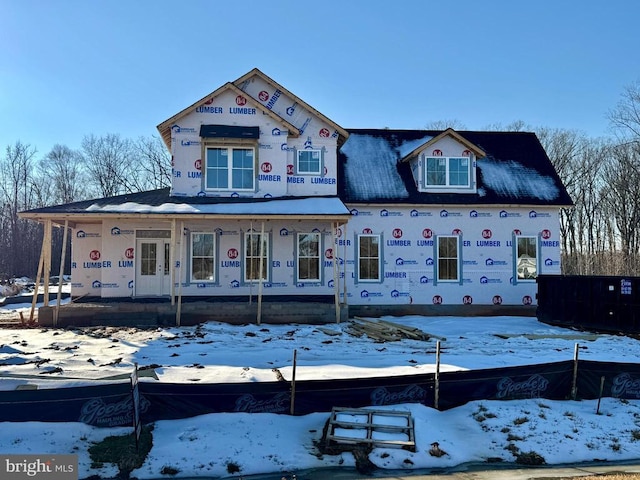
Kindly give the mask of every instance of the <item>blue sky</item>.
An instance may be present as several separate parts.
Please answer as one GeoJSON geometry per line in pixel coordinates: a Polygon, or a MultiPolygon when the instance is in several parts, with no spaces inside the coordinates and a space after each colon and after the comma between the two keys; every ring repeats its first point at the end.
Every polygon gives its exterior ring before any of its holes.
{"type": "Polygon", "coordinates": [[[454,119],[471,130],[521,120],[530,125],[581,130],[593,137],[608,135],[607,111],[616,105],[625,86],[640,78],[640,3],[631,0],[585,1],[554,0],[516,1],[350,0],[311,2],[281,0],[203,1],[0,0],[0,149],[19,140],[34,145],[42,156],[56,143],[79,149],[83,135],[115,133],[132,138],[157,134],[155,126],[212,91],[256,67],[345,128],[423,128],[433,121],[454,119]]]}

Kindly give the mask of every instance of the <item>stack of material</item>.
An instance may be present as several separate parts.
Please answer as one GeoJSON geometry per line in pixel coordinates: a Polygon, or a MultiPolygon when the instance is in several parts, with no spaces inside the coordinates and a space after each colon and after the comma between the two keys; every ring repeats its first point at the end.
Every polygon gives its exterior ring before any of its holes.
{"type": "Polygon", "coordinates": [[[402,339],[407,339],[427,341],[433,338],[441,340],[446,340],[445,338],[424,332],[419,329],[383,320],[374,321],[358,317],[355,317],[345,329],[346,332],[353,336],[360,337],[364,335],[377,342],[398,341],[402,339]]]}

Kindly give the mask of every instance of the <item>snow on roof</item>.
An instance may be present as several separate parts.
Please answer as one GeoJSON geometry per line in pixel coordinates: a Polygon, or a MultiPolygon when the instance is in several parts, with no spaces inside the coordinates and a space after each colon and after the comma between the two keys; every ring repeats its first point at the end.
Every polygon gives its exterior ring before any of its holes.
{"type": "Polygon", "coordinates": [[[413,140],[409,140],[402,143],[402,145],[398,148],[399,156],[401,159],[405,157],[419,147],[425,144],[435,137],[428,135],[422,138],[413,140]]]}
{"type": "Polygon", "coordinates": [[[85,212],[108,213],[194,214],[248,215],[348,215],[349,211],[339,198],[335,197],[329,198],[322,197],[318,198],[307,198],[254,202],[194,204],[182,203],[163,203],[159,205],[153,205],[134,202],[99,204],[95,203],[86,208],[85,212]]]}
{"type": "MultiPolygon", "coordinates": [[[[503,196],[516,198],[531,197],[549,201],[557,200],[560,192],[553,178],[542,175],[537,171],[526,167],[514,160],[498,161],[492,158],[483,158],[476,163],[482,174],[482,182],[483,186],[503,196]]],[[[482,187],[478,192],[482,197],[486,190],[482,187]]]]}
{"type": "Polygon", "coordinates": [[[390,147],[386,139],[367,135],[351,133],[346,143],[342,146],[341,151],[349,158],[345,163],[345,177],[350,187],[352,196],[358,198],[386,198],[390,199],[405,198],[409,195],[404,184],[397,171],[398,151],[390,147]]]}

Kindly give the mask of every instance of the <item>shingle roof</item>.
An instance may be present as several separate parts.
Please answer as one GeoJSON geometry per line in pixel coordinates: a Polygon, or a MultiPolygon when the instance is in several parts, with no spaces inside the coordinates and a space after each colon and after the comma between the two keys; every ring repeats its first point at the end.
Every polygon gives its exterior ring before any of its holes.
{"type": "Polygon", "coordinates": [[[535,134],[526,132],[501,132],[457,131],[459,135],[486,152],[487,156],[477,161],[477,193],[426,193],[418,191],[409,162],[399,162],[402,157],[443,132],[432,130],[348,129],[349,138],[339,151],[339,194],[346,203],[460,204],[487,204],[492,205],[507,204],[568,206],[574,204],[535,134]]]}
{"type": "Polygon", "coordinates": [[[339,198],[334,196],[318,197],[295,197],[291,196],[268,198],[212,197],[203,197],[171,196],[169,188],[89,200],[30,210],[22,213],[26,217],[65,215],[69,214],[96,215],[106,214],[181,215],[196,215],[271,216],[323,216],[349,216],[349,211],[339,198]]]}

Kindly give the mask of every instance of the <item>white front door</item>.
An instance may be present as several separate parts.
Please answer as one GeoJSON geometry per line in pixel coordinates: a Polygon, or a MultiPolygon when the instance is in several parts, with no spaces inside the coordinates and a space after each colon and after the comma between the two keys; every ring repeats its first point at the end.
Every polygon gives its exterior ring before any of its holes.
{"type": "Polygon", "coordinates": [[[170,243],[168,239],[138,238],[136,242],[136,269],[135,292],[135,296],[161,296],[170,294],[170,243]]]}

